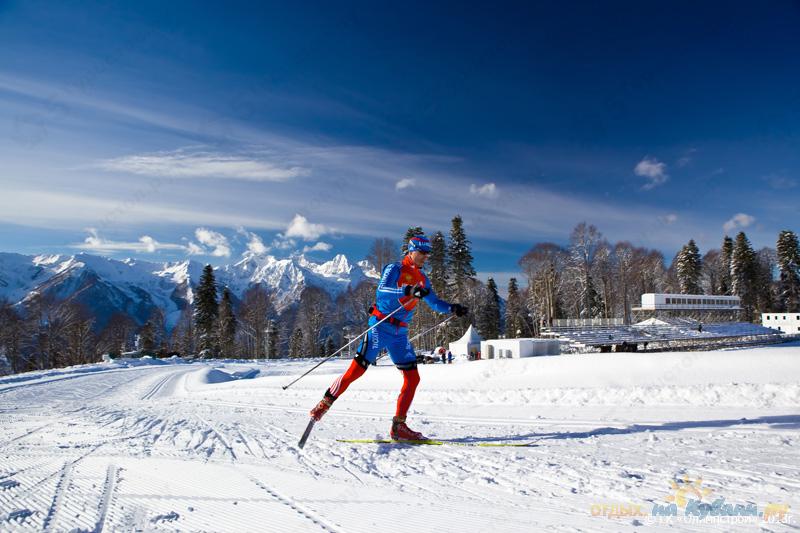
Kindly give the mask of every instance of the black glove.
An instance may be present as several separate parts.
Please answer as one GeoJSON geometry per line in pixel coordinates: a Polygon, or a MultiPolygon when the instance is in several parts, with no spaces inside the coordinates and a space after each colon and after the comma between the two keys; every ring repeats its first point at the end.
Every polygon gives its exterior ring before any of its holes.
{"type": "Polygon", "coordinates": [[[430,293],[430,289],[423,286],[406,285],[404,288],[404,292],[405,296],[412,296],[416,298],[421,299],[425,297],[430,293]]]}
{"type": "Polygon", "coordinates": [[[463,306],[460,304],[456,303],[451,305],[451,312],[453,312],[456,316],[461,317],[465,316],[469,313],[469,309],[467,307],[463,306]]]}

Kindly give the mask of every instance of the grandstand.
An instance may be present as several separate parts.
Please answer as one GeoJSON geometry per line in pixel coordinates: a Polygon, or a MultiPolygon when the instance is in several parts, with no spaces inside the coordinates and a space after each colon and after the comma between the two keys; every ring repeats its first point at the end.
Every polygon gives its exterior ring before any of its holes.
{"type": "Polygon", "coordinates": [[[699,322],[729,322],[739,320],[742,309],[739,296],[719,295],[700,295],[657,293],[646,293],[641,295],[641,306],[631,308],[632,317],[634,322],[639,322],[652,318],[660,319],[679,318],[691,318],[699,322]]]}
{"type": "Polygon", "coordinates": [[[784,338],[779,331],[754,324],[735,320],[740,310],[738,297],[724,296],[655,294],[643,294],[642,306],[636,310],[647,312],[651,315],[631,325],[623,325],[619,319],[567,319],[555,321],[553,326],[544,329],[543,336],[560,340],[562,344],[562,352],[600,351],[604,352],[619,351],[660,350],[710,348],[758,343],[782,342],[784,338]],[[734,320],[723,320],[727,317],[734,320]]]}

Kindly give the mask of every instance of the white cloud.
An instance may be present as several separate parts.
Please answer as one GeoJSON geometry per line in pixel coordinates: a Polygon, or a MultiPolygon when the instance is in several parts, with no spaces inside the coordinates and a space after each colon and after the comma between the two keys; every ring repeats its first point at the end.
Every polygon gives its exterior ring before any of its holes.
{"type": "Polygon", "coordinates": [[[72,245],[71,247],[79,249],[105,253],[127,251],[141,253],[154,253],[160,250],[186,250],[185,246],[179,244],[161,243],[147,235],[141,236],[137,242],[114,241],[103,238],[95,228],[87,228],[89,235],[85,238],[83,243],[72,245]]]}
{"type": "Polygon", "coordinates": [[[231,254],[231,248],[227,238],[220,233],[204,228],[197,228],[195,231],[195,236],[200,243],[210,248],[212,248],[211,255],[218,257],[229,257],[231,254]]]}
{"type": "Polygon", "coordinates": [[[666,172],[666,164],[654,158],[646,157],[634,167],[634,173],[638,176],[645,177],[648,181],[642,187],[643,190],[650,190],[665,183],[669,177],[666,172]]]}
{"type": "Polygon", "coordinates": [[[243,227],[240,226],[237,231],[248,239],[247,248],[250,253],[257,255],[262,255],[266,254],[271,250],[263,242],[262,238],[256,234],[248,231],[243,227]]]}
{"type": "Polygon", "coordinates": [[[498,191],[495,183],[491,182],[479,186],[474,184],[470,185],[469,190],[471,194],[493,199],[498,197],[498,191]]]}
{"type": "Polygon", "coordinates": [[[271,244],[271,248],[284,251],[289,250],[295,248],[297,244],[294,239],[289,239],[275,238],[271,244]]]}
{"type": "Polygon", "coordinates": [[[176,178],[210,178],[233,179],[252,181],[283,181],[309,174],[308,169],[297,166],[280,166],[258,157],[234,154],[224,154],[202,151],[176,150],[178,151],[131,155],[99,162],[97,166],[105,170],[124,172],[143,175],[176,178]]]}
{"type": "Polygon", "coordinates": [[[658,218],[660,219],[659,220],[665,224],[670,225],[675,223],[678,219],[678,215],[673,213],[671,213],[658,218]]]}
{"type": "Polygon", "coordinates": [[[750,226],[755,222],[756,218],[750,215],[743,213],[738,213],[726,222],[724,223],[723,228],[726,233],[732,232],[737,229],[741,229],[746,228],[750,226]]]}
{"type": "Polygon", "coordinates": [[[194,242],[189,242],[186,247],[187,253],[189,255],[205,255],[205,250],[194,242]]]}
{"type": "Polygon", "coordinates": [[[331,250],[333,247],[331,244],[323,242],[318,242],[312,246],[305,246],[303,249],[303,253],[313,252],[318,251],[322,251],[326,252],[331,250]]]}
{"type": "Polygon", "coordinates": [[[284,238],[300,238],[306,241],[318,240],[320,236],[330,233],[331,229],[321,224],[310,223],[304,216],[297,213],[288,226],[285,232],[282,236],[284,238]]]}
{"type": "Polygon", "coordinates": [[[417,180],[413,178],[404,178],[396,182],[395,187],[396,191],[404,190],[404,189],[416,187],[417,180]]]}

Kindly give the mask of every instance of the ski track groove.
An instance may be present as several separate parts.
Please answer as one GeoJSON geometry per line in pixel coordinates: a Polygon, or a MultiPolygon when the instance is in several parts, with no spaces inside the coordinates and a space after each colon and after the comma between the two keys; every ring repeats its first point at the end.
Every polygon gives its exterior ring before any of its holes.
{"type": "Polygon", "coordinates": [[[147,400],[152,399],[154,395],[158,393],[165,384],[172,379],[175,375],[174,373],[170,373],[165,377],[157,382],[151,389],[140,398],[142,400],[147,400]]]}
{"type": "Polygon", "coordinates": [[[332,533],[336,533],[340,531],[338,527],[334,527],[318,513],[290,498],[285,497],[252,475],[247,474],[248,479],[261,489],[266,492],[276,500],[287,506],[300,515],[309,520],[323,530],[332,533]]]}
{"type": "Polygon", "coordinates": [[[26,432],[5,442],[0,444],[0,451],[13,443],[23,439],[43,429],[53,425],[57,423],[57,421],[50,421],[50,422],[26,432]]]}
{"type": "Polygon", "coordinates": [[[119,468],[111,463],[108,467],[102,495],[102,499],[99,508],[99,514],[96,526],[95,525],[94,533],[99,533],[103,531],[110,506],[118,480],[119,468]]]}
{"type": "Polygon", "coordinates": [[[251,456],[251,457],[256,458],[256,455],[250,445],[247,438],[245,436],[237,424],[236,430],[242,442],[251,456]]]}
{"type": "MultiPolygon", "coordinates": [[[[297,502],[291,498],[282,495],[273,488],[267,485],[251,474],[247,474],[248,479],[261,489],[265,491],[271,496],[282,504],[286,505],[300,515],[306,518],[318,526],[324,531],[332,533],[337,533],[339,529],[333,526],[323,517],[318,513],[297,502]]],[[[229,443],[229,439],[217,428],[198,415],[195,415],[212,430],[228,449],[234,460],[238,460],[235,453],[229,443]]]]}
{"type": "Polygon", "coordinates": [[[43,531],[53,531],[53,525],[62,507],[64,496],[71,481],[72,470],[76,461],[72,463],[65,463],[61,470],[61,476],[56,486],[56,491],[47,514],[44,519],[43,526],[43,531]]]}

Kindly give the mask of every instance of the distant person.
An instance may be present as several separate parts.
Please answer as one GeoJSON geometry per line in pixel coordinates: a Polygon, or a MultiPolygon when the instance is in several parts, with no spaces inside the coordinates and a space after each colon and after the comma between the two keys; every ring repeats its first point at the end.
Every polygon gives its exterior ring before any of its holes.
{"type": "Polygon", "coordinates": [[[411,430],[406,423],[406,416],[414,397],[415,391],[420,380],[415,352],[408,338],[408,328],[418,302],[422,299],[435,311],[441,313],[451,312],[460,317],[468,314],[468,309],[457,303],[451,304],[440,299],[433,293],[430,281],[421,270],[431,251],[431,244],[425,236],[415,236],[409,240],[407,253],[402,261],[390,264],[384,268],[376,293],[376,301],[372,308],[369,325],[373,326],[395,311],[392,316],[370,331],[360,344],[356,355],[346,372],[335,380],[331,387],[327,389],[322,400],[311,410],[310,415],[314,420],[319,421],[337,398],[341,396],[352,383],[363,375],[370,364],[375,364],[377,355],[382,348],[387,348],[392,361],[402,373],[404,380],[397,403],[396,413],[392,423],[390,435],[393,440],[426,440],[421,433],[411,430]]]}
{"type": "Polygon", "coordinates": [[[451,351],[449,349],[447,352],[447,358],[448,364],[452,364],[453,359],[453,355],[451,351]]]}

